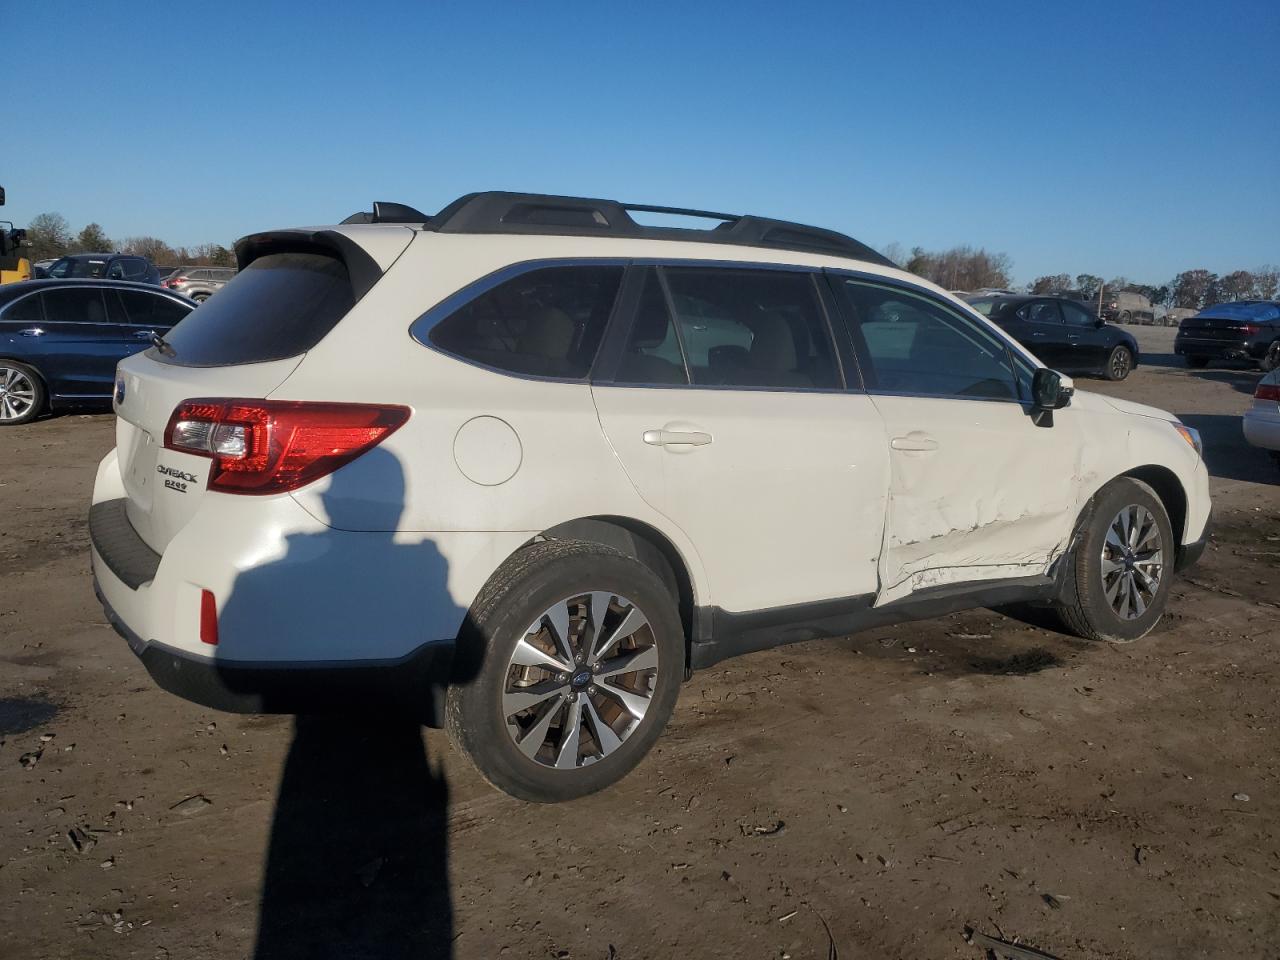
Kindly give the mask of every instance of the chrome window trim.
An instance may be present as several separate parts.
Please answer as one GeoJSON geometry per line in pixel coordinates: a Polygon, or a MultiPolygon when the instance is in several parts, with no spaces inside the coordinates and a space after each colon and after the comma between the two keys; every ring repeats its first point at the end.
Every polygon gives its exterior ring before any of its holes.
{"type": "MultiPolygon", "coordinates": [[[[669,384],[626,384],[613,381],[598,382],[591,379],[600,351],[585,376],[576,378],[538,376],[519,373],[496,367],[441,349],[430,341],[430,333],[437,324],[457,310],[508,280],[538,269],[583,266],[618,266],[624,268],[640,266],[740,269],[762,269],[807,273],[820,277],[823,268],[791,264],[728,260],[649,257],[564,257],[527,260],[509,264],[473,281],[429,308],[410,324],[408,332],[413,340],[435,353],[470,366],[500,375],[522,380],[547,383],[589,384],[593,387],[621,386],[634,388],[724,390],[758,392],[843,394],[865,392],[847,387],[826,388],[729,387],[718,385],[669,384]]],[[[615,311],[622,291],[620,287],[614,305],[615,311]]]]}

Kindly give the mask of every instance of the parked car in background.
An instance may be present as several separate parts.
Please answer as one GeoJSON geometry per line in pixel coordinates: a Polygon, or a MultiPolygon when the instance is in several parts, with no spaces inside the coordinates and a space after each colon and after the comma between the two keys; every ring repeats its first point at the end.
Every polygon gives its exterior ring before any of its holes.
{"type": "Polygon", "coordinates": [[[52,258],[33,262],[33,278],[46,278],[48,275],[47,270],[56,262],[56,258],[52,258]]]}
{"type": "Polygon", "coordinates": [[[1161,410],[1075,389],[982,316],[853,239],[821,228],[751,216],[695,214],[723,222],[709,230],[639,225],[617,201],[486,192],[461,198],[435,216],[387,203],[336,226],[261,232],[236,243],[242,273],[174,329],[165,346],[124,360],[119,367],[116,446],[99,464],[89,517],[93,572],[106,615],[161,687],[211,706],[250,712],[297,712],[307,699],[357,710],[401,696],[438,721],[491,784],[527,800],[565,800],[604,788],[634,768],[662,733],[688,672],[752,650],[997,603],[1051,604],[1071,631],[1094,640],[1135,641],[1157,626],[1179,570],[1202,554],[1211,502],[1198,433],[1161,410]]]}
{"type": "Polygon", "coordinates": [[[195,307],[195,303],[150,284],[105,280],[67,280],[47,279],[0,286],[0,426],[26,423],[47,410],[110,404],[116,365],[126,357],[152,345],[154,335],[163,335],[195,307]]]}
{"type": "Polygon", "coordinates": [[[1203,367],[1214,361],[1240,361],[1258,365],[1266,372],[1280,367],[1280,301],[1249,300],[1223,303],[1208,307],[1191,317],[1182,320],[1175,341],[1175,353],[1183,356],[1189,367],[1203,367]]]}
{"type": "Polygon", "coordinates": [[[1271,452],[1272,456],[1280,466],[1280,366],[1263,376],[1256,387],[1252,404],[1243,415],[1242,425],[1245,438],[1251,444],[1271,452]]]}
{"type": "Polygon", "coordinates": [[[160,279],[159,271],[148,258],[126,254],[102,253],[84,253],[64,256],[55,261],[46,271],[49,278],[58,279],[80,278],[125,280],[145,283],[158,284],[160,279]]]}
{"type": "Polygon", "coordinates": [[[1148,298],[1140,294],[1128,291],[1108,292],[1104,291],[1101,308],[1098,315],[1107,321],[1126,324],[1153,325],[1155,317],[1155,307],[1148,298]]]}
{"type": "Polygon", "coordinates": [[[164,281],[177,274],[183,268],[179,266],[163,265],[158,265],[156,267],[159,277],[159,281],[162,285],[164,281]]]}
{"type": "Polygon", "coordinates": [[[1171,326],[1175,327],[1179,326],[1182,320],[1195,315],[1197,311],[1191,308],[1173,307],[1166,310],[1157,316],[1157,324],[1165,326],[1171,326]]]}
{"type": "Polygon", "coordinates": [[[193,266],[180,268],[163,282],[164,286],[198,302],[204,301],[234,278],[237,272],[236,268],[216,267],[200,267],[193,266]]]}
{"type": "Polygon", "coordinates": [[[1010,296],[972,296],[966,299],[970,306],[993,321],[1049,367],[1067,372],[1094,374],[1113,380],[1123,380],[1139,363],[1139,348],[1132,335],[1096,317],[1086,305],[1072,298],[1023,294],[1010,296]]]}

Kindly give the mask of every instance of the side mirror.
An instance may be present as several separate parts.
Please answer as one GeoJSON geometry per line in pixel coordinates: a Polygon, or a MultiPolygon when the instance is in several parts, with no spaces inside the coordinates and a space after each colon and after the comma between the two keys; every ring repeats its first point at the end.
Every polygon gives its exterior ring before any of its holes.
{"type": "Polygon", "coordinates": [[[1095,322],[1097,327],[1101,328],[1105,326],[1107,322],[1104,317],[1097,317],[1095,322]]]}
{"type": "Polygon", "coordinates": [[[1068,405],[1074,392],[1074,387],[1071,381],[1056,371],[1046,368],[1038,368],[1034,373],[1032,385],[1033,407],[1038,412],[1060,409],[1068,405]]]}

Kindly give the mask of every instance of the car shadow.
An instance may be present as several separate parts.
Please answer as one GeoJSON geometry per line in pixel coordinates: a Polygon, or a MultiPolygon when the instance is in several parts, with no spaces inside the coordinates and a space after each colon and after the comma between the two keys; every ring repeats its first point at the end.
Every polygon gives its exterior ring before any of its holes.
{"type": "Polygon", "coordinates": [[[404,498],[404,469],[393,453],[376,448],[334,474],[322,496],[326,526],[319,531],[286,535],[284,554],[248,568],[238,576],[218,618],[217,659],[222,686],[267,711],[299,713],[281,775],[265,860],[255,959],[328,957],[392,959],[451,956],[454,936],[447,852],[448,786],[442,771],[430,764],[421,722],[439,718],[443,684],[430,685],[423,669],[443,663],[455,683],[471,680],[480,667],[478,653],[467,659],[452,656],[452,644],[437,642],[470,632],[465,609],[454,603],[448,585],[448,563],[432,539],[397,536],[404,498]],[[412,650],[416,653],[354,669],[331,670],[362,648],[412,650]],[[266,677],[242,664],[271,656],[287,664],[266,677]]]}
{"type": "Polygon", "coordinates": [[[1197,378],[1209,381],[1227,384],[1237,391],[1252,396],[1262,375],[1261,371],[1231,370],[1201,370],[1191,373],[1197,378]]]}
{"type": "Polygon", "coordinates": [[[1178,414],[1179,419],[1185,424],[1199,431],[1204,445],[1204,459],[1211,475],[1218,478],[1273,484],[1280,478],[1280,473],[1266,451],[1248,444],[1243,435],[1241,416],[1226,415],[1178,414]]]}

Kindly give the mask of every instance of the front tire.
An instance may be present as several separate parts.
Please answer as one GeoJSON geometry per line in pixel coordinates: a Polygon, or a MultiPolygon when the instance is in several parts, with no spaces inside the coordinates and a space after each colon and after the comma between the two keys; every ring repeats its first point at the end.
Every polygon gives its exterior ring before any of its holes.
{"type": "Polygon", "coordinates": [[[446,700],[446,725],[451,738],[492,785],[514,797],[539,802],[557,802],[587,795],[615,783],[637,765],[660,735],[674,707],[685,666],[684,634],[674,597],[650,567],[610,547],[582,541],[556,540],[532,544],[512,557],[496,572],[473,606],[459,659],[481,656],[475,676],[450,687],[446,700]]]}
{"type": "Polygon", "coordinates": [[[1170,589],[1177,545],[1166,510],[1151,486],[1127,476],[1111,482],[1096,496],[1069,563],[1065,591],[1056,608],[1066,627],[1081,638],[1119,643],[1136,641],[1154,629],[1163,613],[1170,589]]]}
{"type": "Polygon", "coordinates": [[[0,426],[13,426],[27,423],[38,417],[45,407],[46,395],[43,381],[34,369],[20,362],[9,360],[0,360],[0,426]]]}
{"type": "Polygon", "coordinates": [[[1119,323],[1127,325],[1132,322],[1132,314],[1128,311],[1122,311],[1119,317],[1119,323]]]}
{"type": "Polygon", "coordinates": [[[1128,376],[1133,367],[1133,357],[1131,351],[1123,345],[1118,345],[1110,352],[1104,371],[1104,376],[1110,381],[1122,381],[1128,376]]]}

